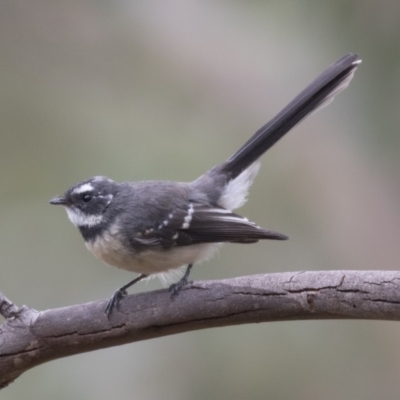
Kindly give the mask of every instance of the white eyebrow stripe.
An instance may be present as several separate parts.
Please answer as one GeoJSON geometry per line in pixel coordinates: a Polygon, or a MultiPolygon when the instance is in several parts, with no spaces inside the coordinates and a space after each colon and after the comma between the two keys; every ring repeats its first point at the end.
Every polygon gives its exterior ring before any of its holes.
{"type": "Polygon", "coordinates": [[[89,192],[94,190],[94,187],[89,183],[85,183],[80,186],[73,189],[72,194],[78,194],[86,192],[89,192]]]}

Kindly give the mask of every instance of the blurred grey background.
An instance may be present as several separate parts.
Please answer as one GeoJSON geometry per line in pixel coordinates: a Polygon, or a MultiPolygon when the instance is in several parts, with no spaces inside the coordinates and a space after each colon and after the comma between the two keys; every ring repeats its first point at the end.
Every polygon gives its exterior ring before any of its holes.
{"type": "MultiPolygon", "coordinates": [[[[104,265],[87,252],[80,236],[61,209],[49,206],[47,201],[77,181],[101,174],[120,180],[160,179],[191,180],[229,156],[253,133],[334,60],[348,52],[360,52],[363,62],[349,88],[330,105],[298,126],[267,154],[250,195],[250,200],[240,212],[261,225],[289,235],[288,243],[265,242],[250,246],[226,245],[215,259],[194,269],[193,280],[216,279],[267,272],[331,269],[397,269],[400,256],[400,134],[400,2],[363,0],[293,1],[98,1],[4,1],[0,2],[0,227],[0,290],[19,305],[26,304],[39,310],[107,298],[134,275],[104,265]]],[[[200,331],[85,354],[48,363],[26,373],[0,395],[2,399],[267,399],[396,399],[400,390],[400,325],[394,322],[312,321],[261,324],[200,331]]],[[[159,281],[138,285],[134,291],[159,289],[159,281]]]]}

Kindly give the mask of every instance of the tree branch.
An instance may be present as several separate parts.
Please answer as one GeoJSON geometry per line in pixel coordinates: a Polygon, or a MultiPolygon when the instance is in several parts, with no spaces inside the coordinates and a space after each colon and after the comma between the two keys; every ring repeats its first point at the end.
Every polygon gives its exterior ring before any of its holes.
{"type": "Polygon", "coordinates": [[[167,289],[128,296],[121,301],[120,310],[113,313],[109,321],[104,313],[106,301],[100,301],[39,312],[25,306],[18,308],[0,293],[0,313],[6,319],[0,328],[0,388],[5,387],[25,371],[37,365],[58,358],[108,347],[194,330],[240,324],[290,320],[319,319],[363,319],[400,320],[400,271],[329,271],[307,272],[303,271],[241,277],[219,281],[195,282],[185,287],[175,299],[171,301],[167,289]]]}

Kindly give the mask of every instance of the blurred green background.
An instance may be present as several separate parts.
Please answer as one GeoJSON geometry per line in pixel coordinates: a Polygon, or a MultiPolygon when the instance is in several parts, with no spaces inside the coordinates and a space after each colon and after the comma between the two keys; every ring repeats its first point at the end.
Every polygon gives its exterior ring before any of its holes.
{"type": "MultiPolygon", "coordinates": [[[[288,243],[265,242],[250,246],[226,245],[215,260],[194,269],[193,280],[216,279],[267,272],[331,269],[397,269],[400,256],[400,134],[400,2],[395,0],[261,1],[62,1],[0,1],[0,227],[0,290],[19,305],[26,304],[38,310],[108,298],[116,288],[133,278],[132,274],[105,266],[86,251],[81,237],[61,209],[49,206],[47,201],[77,181],[102,174],[117,180],[163,179],[191,180],[229,156],[253,133],[334,60],[348,52],[360,52],[363,62],[350,86],[333,104],[303,122],[268,153],[247,204],[240,212],[261,225],[289,235],[288,243]]],[[[237,399],[395,399],[400,391],[400,325],[392,322],[342,321],[311,321],[261,324],[200,331],[108,349],[51,362],[27,372],[0,395],[2,399],[237,399]]],[[[136,291],[160,288],[158,280],[138,285],[136,291]]]]}

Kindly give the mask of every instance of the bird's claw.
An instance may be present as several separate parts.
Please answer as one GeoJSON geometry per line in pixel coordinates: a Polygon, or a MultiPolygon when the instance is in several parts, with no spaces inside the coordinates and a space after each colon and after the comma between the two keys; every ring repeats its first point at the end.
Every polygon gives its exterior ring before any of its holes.
{"type": "Polygon", "coordinates": [[[119,308],[119,304],[122,298],[127,295],[127,294],[126,290],[121,289],[117,289],[114,293],[107,304],[105,311],[106,314],[108,319],[109,319],[111,315],[114,308],[118,310],[119,308]]]}
{"type": "Polygon", "coordinates": [[[192,281],[188,281],[188,279],[184,277],[184,278],[179,281],[176,283],[172,284],[169,288],[170,295],[171,299],[175,298],[184,286],[192,283],[192,281]]]}

